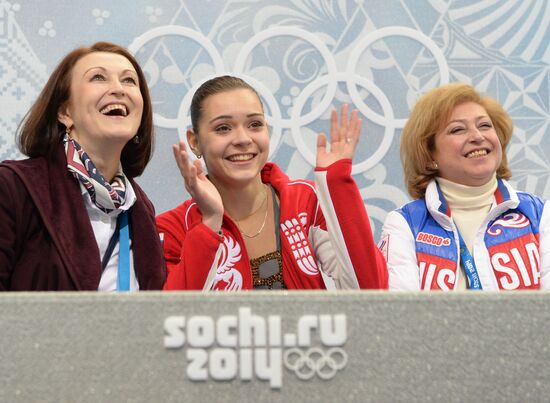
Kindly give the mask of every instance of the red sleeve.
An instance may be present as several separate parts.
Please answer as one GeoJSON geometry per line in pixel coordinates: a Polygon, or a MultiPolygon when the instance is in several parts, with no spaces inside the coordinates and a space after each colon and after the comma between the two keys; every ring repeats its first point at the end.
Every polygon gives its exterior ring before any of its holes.
{"type": "Polygon", "coordinates": [[[185,213],[184,205],[157,216],[157,225],[159,234],[163,234],[163,247],[167,268],[167,278],[163,290],[202,290],[215,259],[217,251],[223,239],[219,234],[200,222],[196,223],[190,230],[186,231],[183,218],[185,213]]]}
{"type": "MultiPolygon", "coordinates": [[[[316,173],[320,173],[321,180],[328,191],[328,205],[332,209],[337,221],[336,228],[328,228],[329,231],[340,231],[349,257],[361,289],[388,289],[388,272],[385,259],[375,243],[368,215],[358,188],[351,175],[352,159],[344,159],[336,162],[325,168],[315,168],[316,173]]],[[[324,212],[325,216],[330,212],[324,212]]]]}

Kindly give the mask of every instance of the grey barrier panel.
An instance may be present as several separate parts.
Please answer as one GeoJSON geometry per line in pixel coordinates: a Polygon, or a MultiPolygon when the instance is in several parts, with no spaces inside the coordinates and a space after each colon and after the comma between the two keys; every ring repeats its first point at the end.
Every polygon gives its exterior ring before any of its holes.
{"type": "Polygon", "coordinates": [[[550,400],[550,293],[427,293],[349,292],[343,293],[317,292],[167,293],[130,294],[68,293],[6,293],[0,296],[1,351],[0,356],[0,402],[318,402],[545,401],[550,400]]]}

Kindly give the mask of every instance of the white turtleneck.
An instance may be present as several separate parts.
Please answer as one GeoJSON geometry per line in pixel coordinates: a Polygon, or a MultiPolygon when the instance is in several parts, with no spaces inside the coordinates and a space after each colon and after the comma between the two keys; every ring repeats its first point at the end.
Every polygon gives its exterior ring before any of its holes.
{"type": "MultiPolygon", "coordinates": [[[[458,184],[445,179],[438,177],[436,179],[451,211],[451,216],[472,256],[475,237],[483,220],[487,215],[494,200],[494,196],[497,186],[496,173],[490,181],[481,186],[475,187],[458,184]]],[[[467,289],[467,281],[462,264],[461,269],[458,274],[456,290],[463,290],[467,289]]]]}

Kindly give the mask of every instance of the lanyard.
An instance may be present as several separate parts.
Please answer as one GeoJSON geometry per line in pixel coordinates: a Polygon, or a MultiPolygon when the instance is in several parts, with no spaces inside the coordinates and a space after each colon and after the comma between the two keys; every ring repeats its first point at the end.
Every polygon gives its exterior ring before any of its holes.
{"type": "Polygon", "coordinates": [[[128,216],[127,211],[123,211],[119,216],[117,220],[120,219],[119,257],[118,267],[117,286],[117,291],[129,291],[130,287],[130,244],[129,239],[128,216]]]}
{"type": "Polygon", "coordinates": [[[107,249],[102,259],[102,271],[104,271],[109,261],[116,244],[119,243],[119,256],[117,282],[117,291],[129,291],[130,285],[130,251],[128,217],[127,211],[123,211],[118,216],[115,231],[109,242],[107,249]]]}
{"type": "Polygon", "coordinates": [[[457,233],[459,238],[460,244],[460,253],[464,268],[469,281],[469,289],[476,290],[483,290],[480,282],[479,277],[474,260],[465,243],[457,227],[457,233]]]}

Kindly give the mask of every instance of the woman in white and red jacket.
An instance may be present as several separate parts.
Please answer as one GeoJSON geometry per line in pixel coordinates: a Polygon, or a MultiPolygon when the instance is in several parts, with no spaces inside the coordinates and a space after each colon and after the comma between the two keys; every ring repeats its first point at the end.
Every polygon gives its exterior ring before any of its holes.
{"type": "Polygon", "coordinates": [[[387,259],[390,290],[502,290],[550,288],[550,210],[546,201],[528,193],[515,191],[506,180],[511,176],[504,151],[512,136],[513,126],[510,117],[495,100],[481,96],[468,84],[456,83],[437,88],[427,93],[417,102],[402,133],[401,154],[409,194],[416,199],[388,215],[384,224],[380,247],[387,259]]]}
{"type": "Polygon", "coordinates": [[[317,145],[317,167],[315,171],[315,183],[303,180],[290,180],[275,164],[266,162],[269,151],[269,134],[262,104],[256,91],[244,81],[236,77],[222,76],[205,82],[194,95],[191,106],[192,129],[187,131],[188,146],[198,159],[203,158],[209,173],[205,174],[199,159],[191,163],[184,142],[174,146],[174,154],[188,191],[192,198],[176,208],[157,217],[158,228],[163,240],[168,273],[165,289],[223,290],[260,289],[387,288],[387,271],[383,257],[375,245],[367,214],[357,186],[351,177],[351,160],[358,142],[361,126],[357,111],[353,111],[349,119],[347,106],[343,105],[339,123],[336,111],[332,114],[330,152],[326,147],[325,135],[320,134],[317,145]]]}

